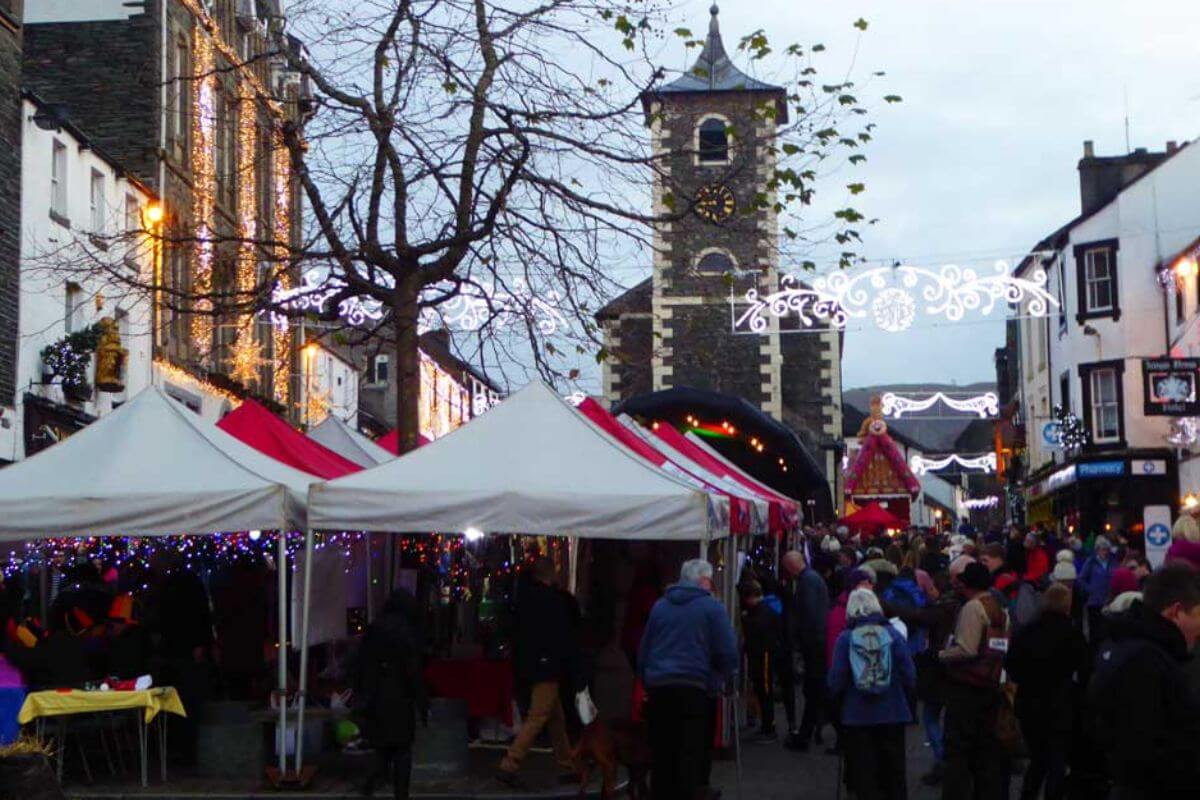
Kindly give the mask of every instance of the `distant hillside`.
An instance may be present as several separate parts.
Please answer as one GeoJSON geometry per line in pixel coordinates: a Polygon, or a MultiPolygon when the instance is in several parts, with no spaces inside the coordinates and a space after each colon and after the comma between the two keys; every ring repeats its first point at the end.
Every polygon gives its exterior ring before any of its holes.
{"type": "MultiPolygon", "coordinates": [[[[930,453],[951,452],[955,441],[977,416],[955,411],[939,403],[927,411],[887,420],[889,426],[925,448],[930,453]]],[[[847,389],[843,391],[843,403],[866,414],[870,412],[870,397],[890,392],[920,399],[940,391],[952,397],[973,396],[996,390],[995,383],[982,382],[963,385],[925,383],[919,384],[895,384],[847,389]]],[[[846,432],[852,436],[857,430],[846,432]]]]}

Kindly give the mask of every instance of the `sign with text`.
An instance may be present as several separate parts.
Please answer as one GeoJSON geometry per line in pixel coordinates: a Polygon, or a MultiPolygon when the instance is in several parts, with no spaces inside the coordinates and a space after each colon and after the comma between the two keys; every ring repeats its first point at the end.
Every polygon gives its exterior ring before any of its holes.
{"type": "Polygon", "coordinates": [[[1144,415],[1149,416],[1191,416],[1200,414],[1200,396],[1197,385],[1200,359],[1163,358],[1143,360],[1144,397],[1144,415]]]}
{"type": "Polygon", "coordinates": [[[1077,464],[1077,478],[1083,479],[1113,477],[1118,477],[1125,474],[1125,463],[1123,460],[1101,461],[1077,464]]]}
{"type": "Polygon", "coordinates": [[[1145,535],[1145,550],[1147,560],[1153,569],[1157,569],[1162,566],[1171,543],[1171,528],[1172,522],[1171,507],[1166,505],[1151,505],[1144,507],[1143,516],[1145,535]]]}

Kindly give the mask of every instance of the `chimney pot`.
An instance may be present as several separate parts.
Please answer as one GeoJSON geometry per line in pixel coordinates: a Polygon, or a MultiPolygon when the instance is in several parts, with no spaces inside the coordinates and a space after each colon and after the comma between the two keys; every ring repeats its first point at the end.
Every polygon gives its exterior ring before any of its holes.
{"type": "Polygon", "coordinates": [[[1178,142],[1174,140],[1169,140],[1166,144],[1166,150],[1168,154],[1175,153],[1178,149],[1178,142]]]}
{"type": "Polygon", "coordinates": [[[1084,156],[1086,158],[1093,158],[1095,154],[1094,151],[1094,144],[1093,140],[1085,140],[1083,144],[1084,156]]]}

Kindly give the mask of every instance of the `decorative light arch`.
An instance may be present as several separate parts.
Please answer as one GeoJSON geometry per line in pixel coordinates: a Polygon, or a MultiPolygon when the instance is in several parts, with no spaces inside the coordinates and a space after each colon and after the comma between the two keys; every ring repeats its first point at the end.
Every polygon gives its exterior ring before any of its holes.
{"type": "Polygon", "coordinates": [[[919,455],[910,456],[909,465],[914,474],[919,476],[931,472],[938,471],[954,464],[965,470],[993,473],[997,467],[997,455],[993,452],[974,456],[961,456],[957,454],[935,457],[927,457],[919,455]]]}
{"type": "Polygon", "coordinates": [[[927,410],[940,402],[952,409],[960,412],[977,414],[981,418],[995,417],[999,415],[999,401],[997,393],[988,392],[975,396],[958,399],[939,391],[930,396],[920,400],[890,392],[884,393],[881,397],[881,409],[884,416],[899,419],[903,414],[927,410]]]}

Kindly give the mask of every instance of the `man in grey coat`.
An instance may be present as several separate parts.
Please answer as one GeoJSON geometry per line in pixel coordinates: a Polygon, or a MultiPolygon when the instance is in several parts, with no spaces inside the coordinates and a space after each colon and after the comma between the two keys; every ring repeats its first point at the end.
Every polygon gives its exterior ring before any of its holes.
{"type": "Polygon", "coordinates": [[[799,654],[803,662],[803,686],[804,706],[799,730],[794,732],[787,744],[795,749],[806,750],[824,723],[826,668],[825,654],[826,624],[830,606],[830,600],[826,583],[816,571],[811,568],[802,552],[793,550],[783,556],[783,569],[787,579],[783,586],[783,602],[785,626],[795,652],[799,654]]]}

